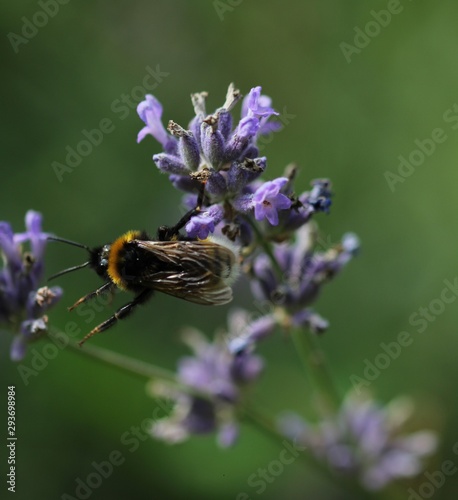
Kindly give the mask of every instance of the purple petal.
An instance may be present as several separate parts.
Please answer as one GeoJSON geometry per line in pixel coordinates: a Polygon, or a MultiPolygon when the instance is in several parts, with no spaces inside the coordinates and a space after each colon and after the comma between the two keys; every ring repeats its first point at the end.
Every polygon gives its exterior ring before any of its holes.
{"type": "MultiPolygon", "coordinates": [[[[268,314],[239,327],[237,332],[233,328],[231,331],[231,338],[228,346],[230,351],[235,354],[240,353],[238,356],[242,356],[242,351],[256,342],[270,335],[276,329],[276,321],[273,315],[268,314]]],[[[241,369],[240,361],[236,364],[241,369]]]]}
{"type": "Polygon", "coordinates": [[[214,232],[216,226],[223,219],[224,213],[224,209],[219,205],[212,205],[208,210],[193,217],[191,219],[186,226],[186,231],[189,237],[196,237],[203,240],[207,238],[209,234],[214,232]]]}
{"type": "Polygon", "coordinates": [[[20,269],[22,265],[22,261],[20,252],[17,243],[15,240],[12,229],[9,223],[5,222],[0,222],[0,248],[3,253],[4,254],[9,266],[14,269],[20,269]]]}
{"type": "Polygon", "coordinates": [[[261,95],[262,88],[259,86],[251,89],[249,93],[245,98],[242,105],[242,116],[249,116],[264,117],[274,115],[280,114],[270,107],[272,102],[271,98],[265,95],[261,95]]]}
{"type": "Polygon", "coordinates": [[[230,422],[222,425],[218,432],[218,444],[223,448],[227,448],[234,445],[239,435],[239,429],[238,425],[234,422],[230,422]]]}
{"type": "Polygon", "coordinates": [[[226,147],[223,159],[224,162],[231,162],[242,158],[250,142],[256,135],[259,129],[259,119],[252,117],[247,117],[242,119],[232,136],[229,140],[226,147]]]}
{"type": "MultiPolygon", "coordinates": [[[[277,210],[273,207],[267,207],[264,212],[267,219],[271,225],[275,226],[278,225],[279,219],[277,210]]],[[[258,217],[255,218],[258,220],[262,220],[263,217],[258,218],[258,217]]]]}
{"type": "Polygon", "coordinates": [[[136,141],[139,142],[148,134],[152,135],[159,143],[161,143],[166,152],[170,152],[172,143],[176,146],[176,140],[168,134],[161,120],[163,109],[159,101],[153,95],[146,95],[144,101],[140,102],[136,109],[139,116],[146,125],[139,133],[136,141]]]}
{"type": "Polygon", "coordinates": [[[275,207],[279,210],[289,209],[292,205],[292,201],[286,196],[280,193],[275,196],[274,201],[275,207]]]}
{"type": "Polygon", "coordinates": [[[21,334],[15,336],[12,342],[10,349],[10,359],[13,361],[21,361],[25,356],[27,348],[27,343],[21,334]]]}
{"type": "Polygon", "coordinates": [[[278,178],[276,179],[262,184],[256,191],[253,196],[252,203],[254,207],[255,216],[256,220],[263,220],[265,217],[269,221],[271,225],[278,225],[279,220],[278,215],[278,210],[289,209],[292,203],[290,199],[278,191],[289,182],[287,178],[278,178]]]}
{"type": "Polygon", "coordinates": [[[275,197],[285,185],[289,182],[287,178],[281,177],[264,183],[257,189],[253,196],[253,202],[262,202],[267,199],[275,197]]]}
{"type": "Polygon", "coordinates": [[[45,246],[46,248],[48,234],[42,232],[42,215],[36,211],[30,210],[26,214],[26,228],[28,233],[29,233],[32,251],[33,254],[36,261],[40,261],[43,257],[45,246]]]}
{"type": "Polygon", "coordinates": [[[208,235],[214,231],[215,227],[214,222],[212,218],[204,214],[200,214],[191,218],[191,219],[186,225],[186,231],[189,237],[194,238],[198,238],[204,241],[208,236],[208,235]]]}
{"type": "Polygon", "coordinates": [[[267,122],[268,118],[261,118],[260,123],[259,135],[267,135],[278,131],[282,129],[282,125],[280,122],[276,121],[268,121],[267,122]]]}
{"type": "Polygon", "coordinates": [[[255,136],[259,129],[259,119],[252,117],[246,117],[241,120],[236,130],[235,136],[239,139],[249,139],[255,136]]]}
{"type": "Polygon", "coordinates": [[[179,360],[178,365],[178,371],[180,380],[186,384],[203,390],[209,390],[209,386],[213,379],[213,373],[209,366],[203,363],[197,358],[189,356],[179,360]]]}

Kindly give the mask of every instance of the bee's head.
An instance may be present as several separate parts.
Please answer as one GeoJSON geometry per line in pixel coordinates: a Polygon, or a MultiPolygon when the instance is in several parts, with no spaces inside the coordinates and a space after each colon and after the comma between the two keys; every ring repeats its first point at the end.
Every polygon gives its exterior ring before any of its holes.
{"type": "Polygon", "coordinates": [[[90,256],[88,266],[94,269],[97,274],[103,278],[105,278],[109,275],[107,273],[109,261],[109,255],[111,247],[110,243],[93,249],[89,249],[89,254],[90,256]]]}

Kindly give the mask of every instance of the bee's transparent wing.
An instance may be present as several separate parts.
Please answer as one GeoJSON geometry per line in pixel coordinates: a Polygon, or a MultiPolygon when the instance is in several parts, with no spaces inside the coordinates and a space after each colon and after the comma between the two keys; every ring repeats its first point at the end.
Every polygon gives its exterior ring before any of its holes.
{"type": "Polygon", "coordinates": [[[161,263],[160,268],[148,273],[147,269],[142,275],[143,284],[156,290],[195,303],[205,305],[221,305],[232,301],[232,290],[226,281],[231,276],[231,269],[235,262],[235,257],[232,251],[224,246],[215,244],[210,241],[174,241],[160,242],[136,240],[138,247],[152,252],[161,263]]]}

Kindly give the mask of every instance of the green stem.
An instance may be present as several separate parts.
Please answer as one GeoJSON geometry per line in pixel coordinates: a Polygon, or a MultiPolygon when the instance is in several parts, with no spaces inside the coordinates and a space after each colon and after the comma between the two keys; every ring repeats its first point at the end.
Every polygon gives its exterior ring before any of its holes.
{"type": "Polygon", "coordinates": [[[195,388],[185,384],[178,380],[175,373],[160,367],[99,347],[94,345],[86,344],[81,348],[77,342],[69,341],[67,347],[77,354],[97,360],[109,366],[138,377],[167,382],[189,394],[205,399],[211,399],[208,394],[195,388]]]}
{"type": "Polygon", "coordinates": [[[306,371],[309,373],[317,392],[319,405],[325,414],[335,414],[341,403],[341,397],[335,385],[332,377],[325,362],[324,354],[318,346],[314,335],[310,332],[298,329],[293,329],[291,335],[296,349],[306,371]]]}
{"type": "Polygon", "coordinates": [[[70,341],[67,346],[78,354],[95,359],[123,371],[143,378],[158,379],[174,383],[178,382],[174,373],[167,370],[136,359],[131,358],[97,346],[85,343],[84,347],[80,347],[76,342],[70,341]]]}

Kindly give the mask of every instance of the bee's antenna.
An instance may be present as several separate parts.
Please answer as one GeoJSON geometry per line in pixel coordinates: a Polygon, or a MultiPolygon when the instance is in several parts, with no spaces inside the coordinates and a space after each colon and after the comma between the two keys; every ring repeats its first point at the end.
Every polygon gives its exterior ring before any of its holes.
{"type": "Polygon", "coordinates": [[[49,281],[63,275],[77,270],[88,266],[90,263],[89,261],[82,264],[75,266],[69,268],[59,272],[55,274],[48,278],[48,282],[49,281]]]}
{"type": "Polygon", "coordinates": [[[65,243],[71,245],[91,251],[91,250],[88,246],[69,240],[53,236],[49,236],[48,235],[47,240],[51,241],[55,241],[65,243]]]}

